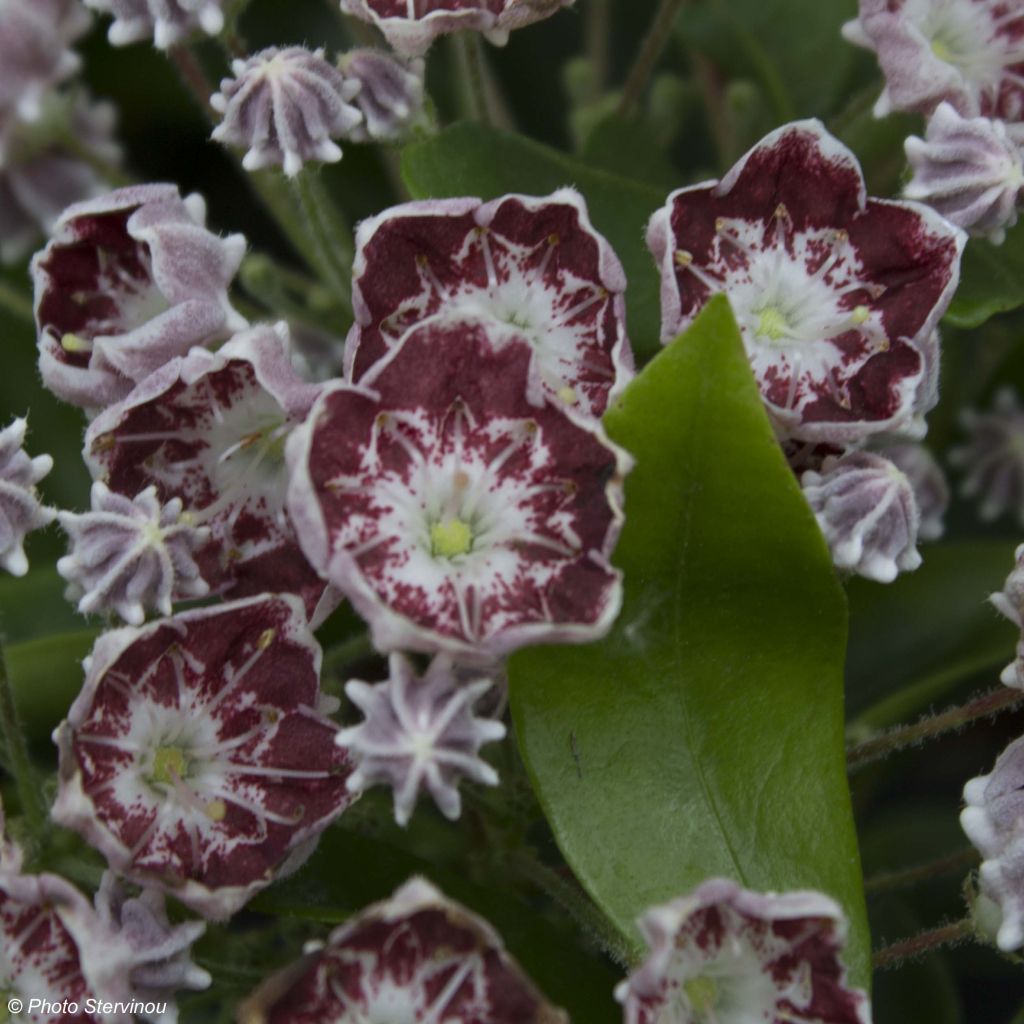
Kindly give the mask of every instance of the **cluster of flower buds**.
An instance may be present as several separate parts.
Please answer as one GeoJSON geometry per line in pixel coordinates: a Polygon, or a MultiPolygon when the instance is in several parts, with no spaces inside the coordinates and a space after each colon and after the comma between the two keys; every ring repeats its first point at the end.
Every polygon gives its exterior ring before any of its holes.
{"type": "Polygon", "coordinates": [[[923,449],[908,450],[925,432],[924,415],[937,401],[938,323],[957,285],[964,233],[927,207],[910,201],[868,199],[857,158],[814,120],[785,125],[758,143],[719,181],[676,190],[649,223],[648,244],[661,270],[662,340],[667,345],[692,322],[713,293],[728,295],[770,419],[822,527],[837,566],[884,582],[917,565],[922,503],[928,505],[928,536],[940,534],[945,489],[935,464],[923,449]],[[884,455],[899,441],[899,458],[884,455]]]}
{"type": "Polygon", "coordinates": [[[918,112],[928,116],[925,138],[908,137],[905,149],[914,173],[904,194],[928,203],[949,220],[969,232],[999,244],[1017,219],[1019,203],[1024,202],[1024,53],[1021,48],[1024,8],[992,0],[860,0],[858,18],[843,26],[847,40],[875,52],[887,84],[874,110],[879,118],[894,110],[918,112]]]}

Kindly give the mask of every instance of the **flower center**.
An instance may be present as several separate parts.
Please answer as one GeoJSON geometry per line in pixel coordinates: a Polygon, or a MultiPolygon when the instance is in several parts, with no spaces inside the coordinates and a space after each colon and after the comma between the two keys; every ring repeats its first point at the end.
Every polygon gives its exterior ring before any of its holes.
{"type": "Polygon", "coordinates": [[[152,778],[154,782],[170,785],[187,777],[188,773],[188,764],[183,751],[180,747],[172,746],[161,746],[154,752],[152,770],[152,778]]]}
{"type": "Polygon", "coordinates": [[[442,557],[450,559],[466,554],[471,550],[473,542],[473,532],[469,525],[463,519],[456,517],[436,522],[430,526],[430,534],[431,554],[436,557],[442,557]]]}
{"type": "Polygon", "coordinates": [[[789,321],[780,309],[776,306],[770,304],[757,311],[758,321],[754,331],[757,336],[766,338],[771,341],[777,341],[790,336],[791,328],[789,321]]]}
{"type": "Polygon", "coordinates": [[[717,984],[711,977],[703,976],[698,976],[686,982],[683,986],[684,991],[693,1011],[700,1017],[708,1013],[714,1007],[719,993],[717,984]]]}

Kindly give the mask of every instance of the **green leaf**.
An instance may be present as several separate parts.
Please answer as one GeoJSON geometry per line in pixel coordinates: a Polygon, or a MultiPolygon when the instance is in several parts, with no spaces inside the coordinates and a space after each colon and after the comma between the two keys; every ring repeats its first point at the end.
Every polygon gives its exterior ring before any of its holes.
{"type": "Polygon", "coordinates": [[[628,119],[614,112],[600,120],[588,135],[581,154],[582,159],[591,167],[597,167],[635,181],[647,183],[665,193],[683,185],[682,178],[658,144],[649,126],[638,118],[628,119]]]}
{"type": "Polygon", "coordinates": [[[636,942],[633,921],[647,907],[685,893],[709,876],[728,876],[755,890],[815,887],[842,903],[852,923],[849,959],[857,984],[868,983],[869,941],[845,768],[842,703],[845,606],[823,539],[772,433],[726,299],[715,298],[687,334],[667,348],[635,379],[606,421],[609,433],[638,459],[626,487],[627,520],[614,560],[625,573],[624,609],[608,639],[583,648],[560,646],[520,652],[510,662],[512,709],[521,751],[562,852],[586,889],[622,932],[636,942]]]}
{"type": "Polygon", "coordinates": [[[886,586],[859,579],[851,581],[848,590],[851,614],[847,667],[848,701],[852,733],[870,731],[908,720],[966,679],[988,669],[996,686],[1001,668],[1013,660],[1017,630],[986,601],[987,596],[1000,588],[1014,564],[1014,545],[1004,542],[970,541],[923,547],[923,566],[886,586]]]}
{"type": "Polygon", "coordinates": [[[1024,221],[1008,232],[1004,242],[996,247],[983,238],[970,239],[962,261],[960,282],[944,320],[958,327],[969,328],[977,327],[996,314],[1013,310],[1024,305],[1024,221]]]}
{"type": "Polygon", "coordinates": [[[522,137],[503,133],[477,123],[455,124],[433,138],[407,146],[402,157],[403,178],[414,198],[478,196],[488,200],[509,193],[545,195],[562,186],[575,186],[585,196],[594,226],[608,238],[623,264],[629,283],[626,297],[630,337],[638,360],[657,352],[660,333],[659,275],[643,238],[649,217],[666,201],[667,190],[631,180],[576,162],[562,153],[522,137]]]}

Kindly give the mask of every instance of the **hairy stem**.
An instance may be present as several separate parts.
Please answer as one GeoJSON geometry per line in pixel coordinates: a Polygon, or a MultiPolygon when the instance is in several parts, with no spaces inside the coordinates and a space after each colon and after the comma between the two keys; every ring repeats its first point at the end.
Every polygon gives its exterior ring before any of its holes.
{"type": "Polygon", "coordinates": [[[478,33],[466,31],[458,34],[455,40],[457,59],[467,117],[490,124],[491,119],[487,93],[484,63],[483,45],[478,33]]]}
{"type": "Polygon", "coordinates": [[[1024,701],[1024,692],[1001,686],[960,706],[956,706],[938,714],[924,717],[915,723],[898,727],[848,748],[847,755],[848,770],[854,772],[890,754],[958,729],[969,724],[1018,706],[1024,701]]]}
{"type": "Polygon", "coordinates": [[[349,306],[351,302],[350,278],[353,254],[353,246],[350,229],[320,180],[318,172],[305,167],[291,182],[304,222],[307,234],[314,244],[316,268],[322,280],[349,306]]]}
{"type": "Polygon", "coordinates": [[[959,943],[972,935],[974,926],[969,917],[959,921],[932,929],[882,948],[873,954],[873,965],[876,970],[883,970],[897,968],[907,961],[916,959],[934,950],[959,943]]]}
{"type": "Polygon", "coordinates": [[[671,35],[677,15],[682,8],[684,0],[662,0],[639,52],[627,76],[618,110],[621,115],[627,115],[638,102],[652,77],[658,61],[671,35]]]}
{"type": "Polygon", "coordinates": [[[865,880],[864,886],[866,894],[870,896],[912,886],[922,882],[964,870],[975,865],[980,857],[975,848],[967,848],[927,863],[909,868],[879,873],[865,880]]]}
{"type": "Polygon", "coordinates": [[[589,100],[596,101],[605,90],[608,77],[611,21],[611,0],[590,0],[586,11],[585,34],[585,49],[590,68],[589,100]]]}
{"type": "Polygon", "coordinates": [[[337,674],[355,662],[375,654],[375,650],[368,631],[363,631],[325,650],[322,663],[322,675],[326,677],[337,674]]]}

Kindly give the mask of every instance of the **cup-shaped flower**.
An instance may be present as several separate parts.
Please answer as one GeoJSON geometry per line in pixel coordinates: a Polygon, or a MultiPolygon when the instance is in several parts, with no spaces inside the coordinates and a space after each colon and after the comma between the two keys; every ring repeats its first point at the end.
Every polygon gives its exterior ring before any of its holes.
{"type": "Polygon", "coordinates": [[[815,120],[785,125],[762,140],[720,181],[679,189],[650,221],[647,240],[661,270],[662,342],[668,343],[694,319],[713,293],[725,293],[733,306],[747,352],[779,438],[847,446],[881,431],[911,428],[918,389],[924,372],[921,348],[931,336],[956,287],[965,235],[929,208],[916,203],[868,199],[857,159],[815,120]]]}
{"type": "Polygon", "coordinates": [[[209,918],[226,919],[277,875],[299,865],[323,830],[353,800],[345,785],[350,766],[333,739],[338,728],[322,713],[333,705],[319,694],[320,649],[308,627],[301,603],[290,595],[270,595],[195,610],[139,628],[127,627],[101,635],[87,663],[84,687],[54,737],[60,749],[59,789],[52,813],[56,822],[75,830],[107,857],[110,867],[140,884],[157,886],[209,918]]]}
{"type": "Polygon", "coordinates": [[[1016,565],[1008,576],[1001,591],[992,594],[989,599],[990,603],[1005,617],[1021,630],[1016,649],[1016,657],[1001,673],[1001,680],[1005,685],[1024,690],[1024,545],[1020,545],[1015,552],[1016,565]]]}
{"type": "Polygon", "coordinates": [[[895,464],[878,453],[855,451],[844,456],[825,458],[820,472],[808,471],[801,478],[803,490],[829,546],[835,566],[880,582],[892,582],[901,571],[911,571],[919,567],[922,559],[916,548],[920,515],[911,481],[895,464]]]}
{"type": "Polygon", "coordinates": [[[331,140],[345,137],[364,119],[361,111],[350,102],[358,91],[357,83],[346,78],[324,55],[322,48],[314,51],[298,46],[285,48],[270,47],[250,57],[232,62],[232,78],[225,78],[209,103],[223,118],[213,131],[212,138],[223,143],[246,149],[242,166],[251,171],[271,166],[281,166],[287,176],[295,176],[308,162],[337,162],[343,151],[331,140]]]}
{"type": "Polygon", "coordinates": [[[66,595],[84,615],[112,611],[132,625],[141,625],[148,609],[170,616],[173,601],[205,596],[209,589],[195,560],[199,550],[209,541],[210,529],[196,526],[184,512],[180,497],[162,504],[153,485],[132,498],[112,491],[100,480],[93,484],[91,494],[92,511],[85,513],[60,512],[57,518],[71,540],[71,551],[57,562],[57,570],[70,584],[66,595]]]}
{"type": "Polygon", "coordinates": [[[27,425],[26,419],[18,418],[0,432],[0,568],[16,576],[22,576],[29,570],[24,548],[24,538],[29,532],[47,525],[56,517],[56,511],[42,505],[34,486],[49,473],[54,462],[49,455],[30,457],[23,448],[27,425]]]}
{"type": "Polygon", "coordinates": [[[786,1022],[814,1024],[870,1024],[869,1001],[864,992],[848,987],[840,954],[845,943],[846,923],[839,905],[823,894],[812,891],[762,894],[744,890],[728,880],[712,879],[699,886],[693,893],[647,911],[637,922],[650,950],[646,961],[616,988],[615,996],[623,1004],[625,1024],[742,1024],[786,1022]]]}
{"type": "Polygon", "coordinates": [[[76,0],[0,0],[0,136],[3,123],[11,117],[26,121],[35,121],[40,117],[45,97],[55,85],[73,75],[82,63],[71,47],[88,29],[91,18],[76,0]]]}
{"type": "Polygon", "coordinates": [[[1011,138],[1003,122],[982,117],[964,118],[949,103],[942,103],[928,120],[925,138],[909,137],[904,144],[914,175],[904,188],[906,198],[927,203],[949,220],[973,235],[986,236],[996,245],[1004,241],[1006,230],[1017,222],[1018,206],[1024,184],[1024,167],[1021,150],[1011,138]]]}
{"type": "Polygon", "coordinates": [[[532,350],[524,340],[492,343],[488,324],[468,321],[454,324],[427,323],[415,331],[359,385],[328,384],[304,424],[289,440],[286,452],[291,476],[287,505],[306,556],[349,600],[370,625],[374,642],[381,651],[410,650],[448,653],[458,660],[483,664],[529,642],[587,642],[607,632],[620,606],[620,577],[608,561],[620,528],[622,482],[629,458],[606,439],[598,424],[575,416],[556,402],[529,402],[532,350]]]}
{"type": "Polygon", "coordinates": [[[951,102],[965,116],[985,115],[1014,122],[1024,118],[1024,9],[1003,0],[859,0],[859,17],[842,27],[846,40],[875,52],[886,85],[873,111],[880,118],[897,109],[929,114],[943,101],[951,102]]]}
{"type": "Polygon", "coordinates": [[[449,657],[436,655],[422,677],[417,677],[413,663],[399,653],[390,656],[388,681],[372,686],[356,679],[346,683],[345,693],[366,717],[361,724],[341,730],[336,742],[346,750],[356,767],[347,783],[354,793],[381,782],[393,788],[395,821],[402,826],[407,825],[421,791],[428,791],[443,814],[451,820],[459,818],[462,809],[458,786],[463,778],[487,785],[498,785],[498,774],[479,754],[481,745],[504,738],[505,726],[500,722],[473,716],[474,705],[494,686],[490,678],[459,680],[449,657]]]}
{"type": "Polygon", "coordinates": [[[151,39],[157,48],[166,49],[184,40],[201,29],[211,36],[220,33],[224,26],[224,12],[225,0],[84,0],[85,4],[98,12],[111,15],[113,19],[108,31],[109,42],[117,47],[151,39]]]}
{"type": "Polygon", "coordinates": [[[983,521],[990,522],[1006,514],[1013,514],[1019,526],[1024,527],[1024,413],[1016,393],[1010,388],[1003,388],[996,395],[990,412],[967,409],[961,415],[961,425],[967,436],[966,442],[950,450],[949,464],[964,471],[959,490],[963,497],[978,500],[978,514],[983,521]]]}
{"type": "Polygon", "coordinates": [[[314,1021],[402,1021],[445,1024],[568,1024],[565,1014],[548,1003],[505,950],[501,939],[485,921],[448,899],[424,879],[413,879],[397,890],[391,898],[366,908],[332,933],[326,942],[262,986],[243,1004],[239,1016],[241,1024],[301,1024],[314,1021]]]}
{"type": "Polygon", "coordinates": [[[113,137],[116,120],[115,108],[109,103],[91,101],[84,92],[77,90],[69,97],[61,93],[50,94],[44,104],[44,113],[39,124],[13,126],[5,142],[0,128],[0,264],[18,263],[52,232],[60,216],[69,205],[101,195],[108,190],[83,154],[116,165],[120,159],[120,149],[113,137]],[[68,138],[74,139],[74,153],[68,143],[68,138]]]}
{"type": "Polygon", "coordinates": [[[921,444],[913,442],[892,442],[880,446],[874,451],[891,462],[906,476],[912,487],[920,518],[917,534],[919,541],[937,541],[944,533],[944,517],[950,503],[950,492],[946,476],[939,462],[928,448],[921,444]]]}
{"type": "Polygon", "coordinates": [[[1009,952],[1024,947],[1024,738],[1012,742],[1000,756],[990,774],[971,779],[964,788],[965,807],[960,816],[961,827],[984,858],[978,872],[981,892],[998,906],[1001,916],[995,941],[1001,950],[1009,952]]]}
{"type": "Polygon", "coordinates": [[[241,596],[270,590],[300,594],[311,613],[324,591],[323,582],[302,556],[284,510],[287,477],[284,460],[284,440],[310,410],[320,388],[299,378],[291,366],[286,325],[260,325],[238,335],[214,353],[199,348],[172,360],[141,383],[127,398],[98,415],[85,434],[85,457],[93,475],[119,494],[131,498],[153,485],[161,503],[180,499],[193,525],[209,527],[210,540],[199,558],[201,574],[213,592],[241,596]]]}
{"type": "Polygon", "coordinates": [[[609,243],[592,227],[583,198],[572,189],[562,189],[547,197],[506,196],[485,204],[472,198],[415,202],[395,207],[362,223],[357,230],[353,298],[356,321],[345,346],[348,376],[357,381],[413,328],[428,319],[453,320],[467,318],[487,320],[492,338],[525,338],[532,347],[542,387],[565,404],[596,418],[633,375],[633,358],[625,328],[625,273],[609,243]]]}
{"type": "Polygon", "coordinates": [[[243,328],[247,323],[231,306],[226,292],[244,254],[245,240],[240,234],[222,238],[205,229],[205,203],[195,194],[183,200],[174,185],[130,186],[68,208],[57,222],[52,240],[32,261],[41,372],[45,385],[62,399],[92,410],[123,398],[136,383],[174,357],[243,328]]]}
{"type": "Polygon", "coordinates": [[[421,56],[438,36],[461,30],[480,31],[492,43],[500,46],[506,43],[510,32],[551,16],[563,7],[570,6],[575,0],[400,0],[340,0],[342,11],[375,25],[394,49],[405,56],[421,56]]]}
{"type": "Polygon", "coordinates": [[[402,138],[423,114],[425,65],[422,59],[402,60],[387,52],[375,49],[354,49],[343,54],[339,61],[341,69],[348,80],[357,84],[359,88],[352,101],[363,115],[363,121],[348,132],[352,141],[393,141],[402,138]]]}

